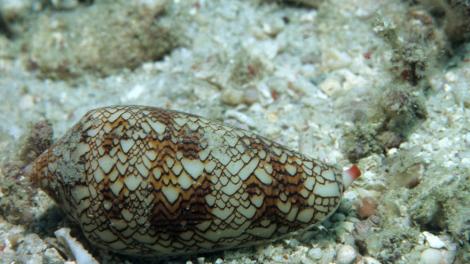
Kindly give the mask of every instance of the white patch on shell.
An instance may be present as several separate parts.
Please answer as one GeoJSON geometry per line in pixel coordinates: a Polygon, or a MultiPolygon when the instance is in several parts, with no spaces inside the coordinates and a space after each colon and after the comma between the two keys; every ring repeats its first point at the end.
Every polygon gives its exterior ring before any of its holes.
{"type": "Polygon", "coordinates": [[[221,191],[222,191],[229,196],[233,195],[235,193],[239,190],[243,182],[241,181],[237,184],[235,184],[230,181],[228,181],[228,183],[222,187],[221,191]]]}
{"type": "Polygon", "coordinates": [[[129,190],[131,192],[136,190],[142,181],[142,178],[138,176],[132,175],[127,175],[124,180],[124,182],[126,186],[129,190]]]}
{"type": "Polygon", "coordinates": [[[254,204],[255,207],[260,208],[262,205],[264,201],[264,194],[260,194],[262,195],[254,195],[250,197],[250,201],[254,204]]]}
{"type": "Polygon", "coordinates": [[[230,162],[231,158],[229,155],[219,149],[215,149],[215,150],[211,152],[212,157],[215,159],[216,159],[224,165],[226,165],[230,162]]]}
{"type": "Polygon", "coordinates": [[[307,168],[311,170],[313,167],[313,162],[309,161],[305,161],[304,163],[303,161],[303,165],[307,168]]]}
{"type": "Polygon", "coordinates": [[[333,183],[317,184],[315,185],[314,192],[317,195],[324,197],[336,197],[340,196],[339,187],[337,183],[335,182],[331,182],[333,183]]]}
{"type": "Polygon", "coordinates": [[[312,191],[315,184],[315,180],[313,176],[308,176],[305,178],[307,178],[304,184],[304,187],[309,190],[312,191]]]}
{"type": "Polygon", "coordinates": [[[112,158],[108,155],[106,155],[104,156],[99,158],[98,160],[98,164],[101,169],[102,169],[105,174],[108,174],[111,170],[116,162],[116,158],[112,158]]]}
{"type": "Polygon", "coordinates": [[[206,201],[208,205],[212,207],[214,205],[215,201],[215,196],[208,194],[210,195],[206,195],[205,198],[206,201]]]}
{"type": "Polygon", "coordinates": [[[272,177],[268,174],[267,174],[265,170],[261,168],[257,168],[255,171],[255,176],[263,183],[267,185],[271,184],[272,182],[272,177]]]}
{"type": "Polygon", "coordinates": [[[246,208],[242,207],[238,207],[237,210],[239,213],[248,219],[251,219],[255,214],[257,210],[253,205],[250,205],[250,206],[246,208]]]}
{"type": "Polygon", "coordinates": [[[292,205],[290,201],[284,202],[280,201],[279,199],[276,204],[276,205],[280,211],[284,213],[285,214],[287,214],[291,208],[292,205]]]}
{"type": "Polygon", "coordinates": [[[147,178],[149,173],[149,171],[146,166],[142,163],[139,163],[135,165],[135,167],[138,171],[142,177],[147,178]]]}
{"type": "Polygon", "coordinates": [[[110,122],[114,122],[115,121],[122,115],[124,111],[122,110],[117,110],[117,111],[113,113],[108,117],[108,121],[110,122]]]}
{"type": "Polygon", "coordinates": [[[189,159],[183,158],[181,161],[181,163],[186,171],[192,178],[196,180],[201,176],[204,169],[204,165],[200,160],[196,159],[189,159]]]}
{"type": "Polygon", "coordinates": [[[182,189],[189,189],[189,187],[191,187],[193,182],[194,182],[192,178],[188,176],[188,174],[184,172],[178,177],[178,182],[182,189]]]}
{"type": "Polygon", "coordinates": [[[175,175],[179,175],[181,172],[183,168],[180,162],[177,162],[173,165],[172,170],[173,171],[175,175]]]}
{"type": "Polygon", "coordinates": [[[331,181],[335,181],[335,175],[333,171],[331,170],[325,170],[327,171],[322,171],[324,172],[320,175],[326,179],[330,180],[331,181]]]}
{"type": "Polygon", "coordinates": [[[205,148],[207,149],[204,149],[198,153],[199,157],[199,159],[203,161],[206,160],[209,155],[211,151],[210,148],[205,148]]]}
{"type": "Polygon", "coordinates": [[[314,209],[312,208],[306,208],[299,212],[299,214],[297,216],[297,220],[304,223],[307,223],[311,221],[313,217],[314,213],[314,209]]]}
{"type": "Polygon", "coordinates": [[[120,142],[122,150],[123,151],[127,154],[132,147],[133,145],[134,147],[135,141],[132,139],[121,139],[120,142]]]}
{"type": "Polygon", "coordinates": [[[148,120],[148,123],[157,134],[163,134],[165,132],[166,126],[166,125],[158,121],[156,121],[148,120]]]}
{"type": "Polygon", "coordinates": [[[212,214],[218,218],[222,220],[224,220],[228,218],[232,213],[234,209],[233,207],[226,207],[224,208],[213,208],[211,211],[212,214]]]}
{"type": "Polygon", "coordinates": [[[93,174],[94,180],[95,178],[96,183],[100,183],[104,178],[104,175],[102,170],[95,170],[93,174]]]}
{"type": "Polygon", "coordinates": [[[238,160],[236,161],[232,161],[228,164],[226,168],[227,168],[229,172],[233,175],[235,175],[239,172],[243,165],[243,161],[242,160],[238,160]]]}
{"type": "Polygon", "coordinates": [[[292,208],[289,213],[286,217],[287,220],[291,222],[293,222],[294,221],[296,216],[297,216],[298,208],[299,207],[292,207],[292,208]]]}
{"type": "Polygon", "coordinates": [[[175,118],[173,119],[176,124],[181,127],[185,125],[188,120],[185,118],[175,118]]]}
{"type": "Polygon", "coordinates": [[[177,200],[179,196],[179,192],[178,188],[176,188],[172,186],[163,186],[161,190],[164,195],[169,203],[172,204],[177,200]]]}
{"type": "Polygon", "coordinates": [[[216,162],[212,160],[211,160],[205,163],[205,171],[209,173],[213,173],[212,172],[216,166],[216,162]]]}
{"type": "Polygon", "coordinates": [[[286,171],[292,176],[294,176],[296,174],[297,170],[296,166],[294,166],[290,164],[286,164],[285,167],[286,171]]]}
{"type": "Polygon", "coordinates": [[[152,170],[153,174],[153,175],[156,180],[159,180],[161,176],[161,172],[162,172],[160,168],[156,168],[152,170]]]}
{"type": "Polygon", "coordinates": [[[250,162],[243,167],[243,168],[238,174],[240,178],[240,179],[244,180],[248,178],[258,166],[259,160],[258,158],[253,158],[250,162]]]}

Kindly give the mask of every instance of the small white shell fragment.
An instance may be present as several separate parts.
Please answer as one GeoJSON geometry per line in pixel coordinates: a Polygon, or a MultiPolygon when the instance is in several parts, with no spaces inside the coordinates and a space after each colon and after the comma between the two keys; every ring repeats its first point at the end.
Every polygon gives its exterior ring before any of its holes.
{"type": "Polygon", "coordinates": [[[83,246],[75,239],[70,235],[70,229],[68,228],[61,228],[53,233],[55,234],[55,235],[59,241],[69,248],[75,258],[77,264],[99,264],[99,262],[95,260],[87,250],[83,248],[83,246]]]}
{"type": "Polygon", "coordinates": [[[247,125],[251,127],[255,127],[256,126],[256,122],[251,118],[245,114],[235,110],[228,110],[225,115],[228,117],[233,118],[241,122],[242,123],[247,125]]]}
{"type": "Polygon", "coordinates": [[[424,231],[423,234],[425,237],[427,242],[431,248],[440,249],[446,246],[444,242],[438,237],[434,235],[433,234],[426,231],[424,231]]]}
{"type": "Polygon", "coordinates": [[[344,245],[340,247],[337,253],[337,263],[340,264],[350,264],[354,262],[357,256],[356,250],[351,246],[349,245],[344,245]]]}

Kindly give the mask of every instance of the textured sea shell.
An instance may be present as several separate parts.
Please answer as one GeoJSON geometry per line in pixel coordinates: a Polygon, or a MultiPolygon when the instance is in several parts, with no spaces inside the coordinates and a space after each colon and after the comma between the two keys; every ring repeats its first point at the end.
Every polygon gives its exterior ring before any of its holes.
{"type": "Polygon", "coordinates": [[[27,169],[33,183],[37,184],[54,199],[71,219],[79,224],[86,238],[98,247],[128,255],[169,256],[206,252],[241,246],[247,246],[277,238],[292,231],[310,227],[322,221],[336,210],[345,187],[350,184],[353,178],[346,178],[335,168],[286,148],[272,141],[244,130],[231,127],[190,114],[144,106],[115,106],[96,109],[89,112],[62,138],[37,158],[27,169]]]}

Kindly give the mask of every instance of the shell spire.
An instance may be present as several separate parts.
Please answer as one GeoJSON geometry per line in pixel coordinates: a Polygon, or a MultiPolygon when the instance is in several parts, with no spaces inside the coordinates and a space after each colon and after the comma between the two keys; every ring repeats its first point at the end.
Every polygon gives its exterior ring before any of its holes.
{"type": "Polygon", "coordinates": [[[335,167],[287,148],[277,143],[248,131],[228,126],[193,115],[159,108],[140,106],[112,106],[95,109],[89,112],[56,143],[43,153],[29,166],[24,169],[34,183],[47,192],[59,205],[68,217],[79,224],[86,238],[98,247],[128,255],[151,256],[171,256],[200,253],[251,245],[276,239],[290,232],[308,228],[321,222],[337,209],[344,191],[361,173],[355,164],[343,173],[335,167]]]}

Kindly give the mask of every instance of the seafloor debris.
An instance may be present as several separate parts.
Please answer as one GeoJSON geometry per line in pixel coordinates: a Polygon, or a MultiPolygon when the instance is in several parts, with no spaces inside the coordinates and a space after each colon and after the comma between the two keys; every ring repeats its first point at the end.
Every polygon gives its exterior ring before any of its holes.
{"type": "Polygon", "coordinates": [[[91,254],[74,238],[70,235],[70,229],[68,228],[62,228],[54,232],[58,240],[62,243],[69,249],[73,256],[77,264],[99,264],[99,262],[95,260],[91,254]]]}

